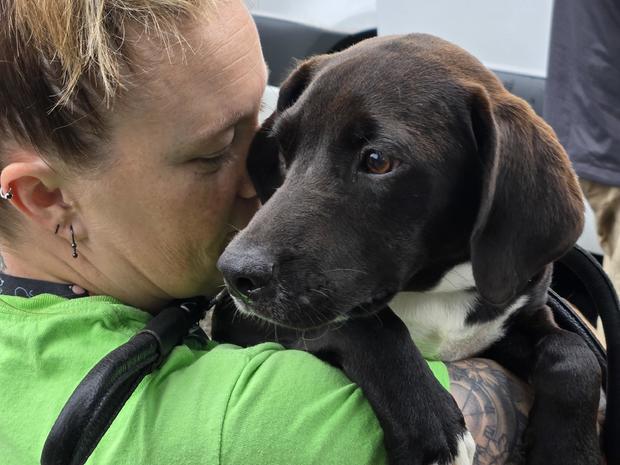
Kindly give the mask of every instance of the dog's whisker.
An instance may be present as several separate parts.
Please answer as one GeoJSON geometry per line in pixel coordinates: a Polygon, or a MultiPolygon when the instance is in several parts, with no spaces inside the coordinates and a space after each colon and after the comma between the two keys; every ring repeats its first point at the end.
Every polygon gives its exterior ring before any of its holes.
{"type": "Polygon", "coordinates": [[[227,226],[228,226],[234,230],[234,231],[238,232],[242,231],[240,230],[242,229],[232,224],[228,223],[227,222],[227,226]]]}
{"type": "Polygon", "coordinates": [[[277,325],[274,323],[272,323],[273,327],[275,341],[279,341],[278,332],[278,325],[277,325]]]}
{"type": "MultiPolygon", "coordinates": [[[[329,332],[330,331],[336,331],[338,330],[346,324],[347,320],[348,319],[344,319],[340,320],[336,319],[337,320],[332,320],[328,325],[329,332]]],[[[344,312],[340,311],[339,313],[341,314],[345,314],[348,312],[344,312]]]]}
{"type": "Polygon", "coordinates": [[[307,315],[311,318],[313,327],[316,327],[324,325],[330,319],[326,317],[326,312],[324,309],[318,308],[308,303],[307,308],[307,315]]]}
{"type": "Polygon", "coordinates": [[[348,268],[334,268],[336,269],[332,269],[323,271],[323,273],[328,273],[340,271],[341,272],[354,272],[368,275],[369,273],[365,271],[356,269],[348,268]]]}
{"type": "Polygon", "coordinates": [[[308,351],[308,347],[306,341],[305,332],[306,331],[302,330],[300,335],[303,346],[305,351],[308,351]]]}
{"type": "Polygon", "coordinates": [[[464,281],[467,281],[468,279],[469,278],[456,269],[453,269],[452,272],[464,281]]]}
{"type": "Polygon", "coordinates": [[[447,277],[444,277],[445,281],[455,289],[455,290],[459,290],[459,287],[454,283],[447,277]]]}
{"type": "Polygon", "coordinates": [[[238,309],[235,305],[234,310],[232,317],[232,321],[231,319],[232,324],[234,324],[237,318],[240,314],[241,313],[239,309],[238,309]]]}
{"type": "Polygon", "coordinates": [[[331,299],[327,293],[319,290],[317,289],[310,289],[310,291],[322,296],[322,297],[326,298],[326,299],[331,301],[331,299]]]}

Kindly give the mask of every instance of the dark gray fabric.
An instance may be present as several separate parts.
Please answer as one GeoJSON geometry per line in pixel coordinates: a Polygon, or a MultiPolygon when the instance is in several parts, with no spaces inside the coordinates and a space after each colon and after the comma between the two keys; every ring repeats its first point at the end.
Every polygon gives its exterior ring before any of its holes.
{"type": "Polygon", "coordinates": [[[341,41],[346,38],[347,34],[330,31],[315,27],[277,18],[253,15],[259,34],[264,56],[270,71],[269,78],[269,85],[280,86],[288,74],[294,69],[296,64],[295,60],[300,60],[315,54],[327,53],[341,41]]]}
{"type": "Polygon", "coordinates": [[[544,114],[557,133],[560,140],[567,151],[579,176],[599,183],[620,186],[620,0],[556,0],[554,7],[544,114]]]}

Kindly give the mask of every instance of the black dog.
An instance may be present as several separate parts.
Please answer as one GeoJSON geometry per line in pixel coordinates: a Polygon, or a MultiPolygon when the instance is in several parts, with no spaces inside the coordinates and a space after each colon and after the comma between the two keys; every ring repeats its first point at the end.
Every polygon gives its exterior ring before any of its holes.
{"type": "MultiPolygon", "coordinates": [[[[283,341],[291,347],[304,348],[339,366],[363,389],[382,425],[391,462],[413,464],[471,464],[474,446],[455,402],[435,381],[408,333],[426,356],[448,361],[476,355],[492,358],[532,384],[536,396],[526,433],[526,462],[538,465],[600,465],[601,459],[596,429],[601,373],[595,357],[579,337],[558,328],[545,304],[552,263],[574,244],[583,227],[583,204],[574,173],[553,132],[526,103],[507,92],[493,74],[462,49],[426,34],[372,39],[337,54],[315,57],[301,64],[282,86],[277,108],[256,136],[248,164],[262,199],[268,200],[245,230],[237,235],[218,263],[239,310],[284,327],[307,331],[338,323],[322,337],[304,341],[293,330],[283,341]],[[386,305],[402,290],[394,304],[398,319],[386,305]]],[[[216,316],[215,336],[249,344],[257,340],[241,330],[230,331],[230,315],[216,316]]]]}

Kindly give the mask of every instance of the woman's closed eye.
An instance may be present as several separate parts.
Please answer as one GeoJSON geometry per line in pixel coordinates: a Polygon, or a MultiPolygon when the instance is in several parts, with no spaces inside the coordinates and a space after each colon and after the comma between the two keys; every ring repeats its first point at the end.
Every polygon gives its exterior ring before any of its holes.
{"type": "Polygon", "coordinates": [[[227,162],[232,160],[233,156],[231,149],[231,144],[222,149],[217,151],[210,154],[196,157],[191,159],[190,162],[194,164],[194,163],[199,164],[203,167],[210,172],[214,172],[218,170],[221,166],[227,162]]]}

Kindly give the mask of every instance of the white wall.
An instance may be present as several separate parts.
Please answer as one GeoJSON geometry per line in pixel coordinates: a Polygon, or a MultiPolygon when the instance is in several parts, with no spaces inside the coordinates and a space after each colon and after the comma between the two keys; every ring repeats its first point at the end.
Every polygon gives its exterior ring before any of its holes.
{"type": "Polygon", "coordinates": [[[544,77],[546,73],[547,58],[553,0],[377,0],[377,13],[379,35],[413,32],[431,33],[458,44],[480,59],[487,66],[497,70],[544,77]]]}
{"type": "Polygon", "coordinates": [[[347,33],[353,33],[376,28],[376,0],[244,0],[252,13],[285,19],[331,30],[347,33]]]}
{"type": "Polygon", "coordinates": [[[259,116],[259,122],[262,124],[264,120],[270,116],[276,108],[279,91],[279,87],[270,86],[268,85],[265,90],[262,100],[259,116]]]}

